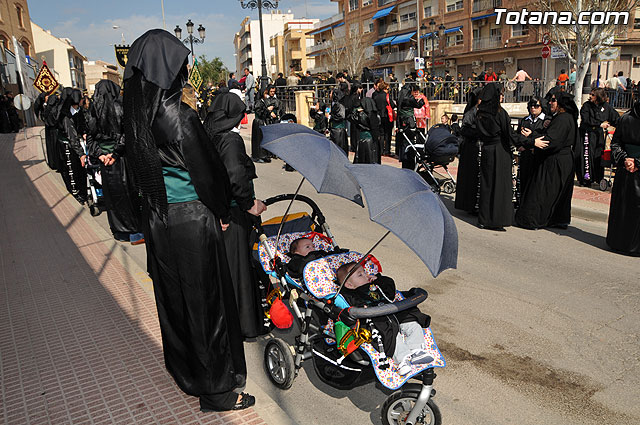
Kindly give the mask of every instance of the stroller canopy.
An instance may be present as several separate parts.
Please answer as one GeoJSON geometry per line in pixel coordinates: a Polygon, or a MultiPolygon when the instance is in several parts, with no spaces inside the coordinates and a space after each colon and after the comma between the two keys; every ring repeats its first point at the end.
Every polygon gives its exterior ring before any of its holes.
{"type": "Polygon", "coordinates": [[[458,153],[458,140],[456,136],[451,133],[448,129],[443,126],[435,125],[427,133],[427,139],[425,143],[425,152],[433,157],[441,157],[455,155],[458,153]]]}

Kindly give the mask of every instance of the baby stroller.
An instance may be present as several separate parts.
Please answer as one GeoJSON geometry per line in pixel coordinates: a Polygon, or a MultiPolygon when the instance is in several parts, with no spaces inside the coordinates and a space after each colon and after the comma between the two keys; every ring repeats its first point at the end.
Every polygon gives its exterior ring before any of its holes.
{"type": "Polygon", "coordinates": [[[442,192],[449,194],[454,193],[456,188],[456,181],[450,173],[448,169],[448,165],[455,160],[458,150],[458,139],[444,126],[436,125],[430,128],[426,135],[418,131],[417,133],[422,141],[422,143],[412,143],[406,135],[402,133],[408,144],[405,151],[407,155],[414,155],[415,159],[415,171],[420,174],[436,193],[442,192]],[[436,167],[440,167],[447,175],[435,171],[436,167]],[[434,173],[438,174],[443,180],[436,177],[434,173]]]}
{"type": "MultiPolygon", "coordinates": [[[[87,205],[92,216],[99,216],[101,212],[106,210],[106,207],[103,192],[102,181],[99,164],[92,164],[90,157],[87,153],[85,158],[86,158],[85,166],[87,178],[87,205]]],[[[87,148],[86,143],[82,142],[81,144],[86,152],[87,152],[87,148]]]]}
{"type": "MultiPolygon", "coordinates": [[[[260,241],[257,253],[262,268],[271,278],[267,301],[271,306],[276,302],[286,301],[300,330],[293,348],[281,338],[271,338],[265,347],[264,360],[265,371],[273,384],[284,390],[290,388],[304,361],[311,360],[318,377],[327,384],[337,389],[350,389],[378,379],[381,384],[395,392],[388,397],[382,407],[381,415],[383,424],[441,424],[441,415],[433,399],[434,394],[433,383],[436,376],[433,368],[444,367],[446,363],[433,338],[430,328],[424,328],[424,344],[432,360],[427,364],[413,365],[411,373],[401,376],[393,359],[386,357],[379,333],[369,322],[369,318],[391,314],[416,306],[428,298],[425,290],[416,288],[404,293],[397,292],[394,303],[371,308],[351,308],[341,295],[336,295],[335,271],[343,264],[361,260],[362,255],[353,251],[331,255],[308,263],[304,270],[302,279],[297,280],[288,275],[284,266],[288,261],[289,244],[298,238],[305,237],[313,241],[314,249],[331,250],[338,247],[318,205],[308,197],[297,195],[294,200],[306,203],[312,212],[289,215],[279,236],[270,236],[277,232],[278,217],[259,225],[260,241]],[[337,335],[339,322],[351,323],[349,331],[343,335],[337,335]],[[421,383],[406,383],[413,378],[418,379],[421,383]]],[[[369,274],[379,273],[383,269],[374,257],[368,256],[363,265],[369,274]]],[[[267,205],[293,199],[294,195],[285,194],[266,200],[267,205]]]]}

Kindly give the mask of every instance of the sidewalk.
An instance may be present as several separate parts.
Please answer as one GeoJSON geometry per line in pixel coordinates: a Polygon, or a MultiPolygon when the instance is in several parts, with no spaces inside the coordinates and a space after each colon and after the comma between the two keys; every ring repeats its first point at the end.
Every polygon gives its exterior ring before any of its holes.
{"type": "Polygon", "coordinates": [[[240,412],[200,413],[197,398],[187,396],[176,386],[164,367],[160,333],[151,284],[144,270],[140,269],[76,201],[64,191],[60,177],[43,162],[38,127],[29,131],[29,139],[25,140],[24,133],[0,135],[0,316],[0,422],[6,424],[257,424],[290,422],[277,405],[250,381],[246,389],[257,397],[256,407],[240,412]]]}

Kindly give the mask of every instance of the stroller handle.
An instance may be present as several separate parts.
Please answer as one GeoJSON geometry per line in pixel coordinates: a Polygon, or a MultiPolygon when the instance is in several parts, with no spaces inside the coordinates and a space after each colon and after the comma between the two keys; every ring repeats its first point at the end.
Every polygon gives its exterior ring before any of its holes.
{"type": "Polygon", "coordinates": [[[411,295],[404,299],[404,300],[369,308],[357,307],[353,307],[349,309],[348,314],[354,319],[362,319],[383,316],[396,313],[416,306],[426,300],[428,296],[427,291],[421,288],[414,288],[410,289],[411,295]]]}
{"type": "Polygon", "coordinates": [[[306,203],[313,211],[312,215],[312,219],[317,219],[317,224],[321,226],[325,225],[325,218],[323,214],[317,204],[310,198],[306,196],[299,194],[282,194],[267,199],[263,201],[267,206],[274,204],[278,202],[286,201],[290,201],[295,198],[296,201],[300,201],[306,203]]]}

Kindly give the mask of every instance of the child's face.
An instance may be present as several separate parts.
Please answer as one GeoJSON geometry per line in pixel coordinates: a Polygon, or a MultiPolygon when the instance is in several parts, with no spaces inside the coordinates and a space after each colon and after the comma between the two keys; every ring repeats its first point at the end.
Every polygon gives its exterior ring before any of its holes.
{"type": "Polygon", "coordinates": [[[308,239],[305,240],[301,241],[297,244],[297,245],[296,249],[294,253],[302,256],[306,256],[307,255],[314,250],[314,246],[312,241],[308,239]]]}
{"type": "Polygon", "coordinates": [[[375,277],[367,274],[362,266],[357,266],[356,270],[353,273],[346,281],[345,286],[350,289],[355,289],[364,285],[371,283],[375,278],[375,277]]]}

